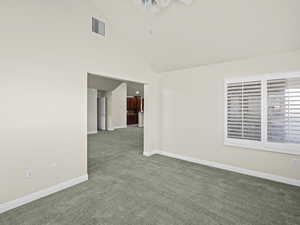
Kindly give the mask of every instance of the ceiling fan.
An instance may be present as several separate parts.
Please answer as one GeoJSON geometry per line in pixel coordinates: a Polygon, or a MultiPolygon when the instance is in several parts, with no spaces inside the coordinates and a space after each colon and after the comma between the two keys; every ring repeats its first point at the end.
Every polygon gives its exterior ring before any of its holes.
{"type": "Polygon", "coordinates": [[[146,9],[148,9],[154,13],[158,12],[163,8],[167,8],[171,3],[175,1],[178,2],[182,3],[186,5],[190,5],[193,1],[194,0],[137,0],[140,5],[146,9]]]}

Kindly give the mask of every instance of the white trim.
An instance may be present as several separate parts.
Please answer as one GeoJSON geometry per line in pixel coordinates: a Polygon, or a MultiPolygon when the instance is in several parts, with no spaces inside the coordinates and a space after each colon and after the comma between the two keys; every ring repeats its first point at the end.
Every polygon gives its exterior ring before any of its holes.
{"type": "Polygon", "coordinates": [[[262,143],[266,143],[267,139],[267,132],[268,116],[268,107],[267,102],[268,104],[268,99],[267,88],[264,87],[267,87],[267,80],[262,80],[261,87],[261,98],[262,96],[261,103],[261,139],[262,143]]]}
{"type": "Polygon", "coordinates": [[[127,125],[122,125],[124,126],[117,126],[113,128],[115,129],[120,129],[127,128],[127,125]]]}
{"type": "MultiPolygon", "coordinates": [[[[107,74],[102,73],[100,74],[93,72],[88,72],[87,74],[95,75],[103,77],[117,80],[125,82],[132,82],[139,83],[143,85],[148,85],[149,82],[148,81],[133,79],[130,77],[129,78],[126,74],[127,77],[124,78],[123,76],[107,74]]],[[[97,35],[96,33],[95,35],[97,35]]]]}
{"type": "Polygon", "coordinates": [[[228,132],[227,128],[228,126],[228,118],[227,120],[228,114],[228,102],[227,104],[228,98],[228,94],[227,87],[228,83],[224,80],[224,141],[227,140],[228,132]]]}
{"type": "Polygon", "coordinates": [[[99,133],[97,132],[99,131],[88,131],[88,135],[95,134],[99,133]]]}
{"type": "Polygon", "coordinates": [[[244,81],[242,82],[248,82],[262,80],[278,79],[291,78],[295,78],[300,76],[300,71],[293,71],[291,72],[274,73],[268,74],[264,74],[256,75],[258,74],[247,76],[240,77],[226,78],[224,79],[224,83],[232,83],[244,81]]]}
{"type": "Polygon", "coordinates": [[[271,152],[281,153],[295,155],[300,155],[300,150],[298,145],[298,147],[294,144],[282,144],[282,145],[275,143],[274,144],[272,143],[267,142],[267,144],[262,144],[262,142],[254,141],[241,140],[233,139],[226,139],[228,140],[224,141],[224,145],[227,146],[237,147],[250,149],[266,151],[271,152]]]}
{"type": "Polygon", "coordinates": [[[230,171],[255,177],[273,181],[283,183],[300,187],[300,180],[288,178],[271,174],[256,171],[228,165],[220,163],[204,160],[202,160],[190,157],[183,156],[176,154],[162,151],[158,151],[152,154],[157,154],[177,159],[195,163],[211,167],[230,171]]]}
{"type": "Polygon", "coordinates": [[[151,152],[143,152],[143,155],[147,157],[151,156],[155,154],[159,154],[159,151],[155,151],[151,152]]]}
{"type": "Polygon", "coordinates": [[[10,210],[26,204],[34,201],[47,196],[79,184],[88,180],[88,175],[83,175],[85,176],[78,177],[67,181],[48,188],[25,196],[15,200],[6,203],[0,204],[0,214],[10,210]]]}
{"type": "Polygon", "coordinates": [[[284,144],[280,143],[272,143],[267,141],[267,120],[268,112],[267,103],[268,105],[267,96],[267,81],[273,79],[296,78],[300,78],[300,72],[287,72],[283,73],[277,73],[271,74],[257,75],[245,77],[237,77],[226,79],[224,79],[224,145],[260,150],[281,153],[296,155],[300,155],[300,144],[294,144],[288,143],[284,144]],[[237,139],[228,138],[227,131],[227,112],[227,85],[230,83],[249,82],[251,81],[261,81],[262,88],[261,105],[261,141],[251,141],[247,140],[237,139]]]}

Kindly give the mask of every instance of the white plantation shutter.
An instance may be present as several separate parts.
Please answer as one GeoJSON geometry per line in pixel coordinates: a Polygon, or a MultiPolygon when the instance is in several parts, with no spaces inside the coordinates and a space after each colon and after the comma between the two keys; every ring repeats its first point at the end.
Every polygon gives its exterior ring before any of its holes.
{"type": "Polygon", "coordinates": [[[267,136],[268,142],[283,143],[293,143],[300,144],[300,78],[289,78],[287,79],[275,79],[267,81],[267,91],[268,99],[267,97],[268,117],[267,136]]]}
{"type": "Polygon", "coordinates": [[[238,78],[228,79],[225,80],[225,120],[224,144],[234,146],[258,149],[300,155],[300,71],[299,73],[283,74],[269,74],[255,77],[254,79],[251,77],[243,79],[238,78]]]}
{"type": "Polygon", "coordinates": [[[251,82],[227,83],[227,138],[240,139],[248,140],[261,141],[261,104],[262,100],[261,81],[255,81],[251,82]]]}

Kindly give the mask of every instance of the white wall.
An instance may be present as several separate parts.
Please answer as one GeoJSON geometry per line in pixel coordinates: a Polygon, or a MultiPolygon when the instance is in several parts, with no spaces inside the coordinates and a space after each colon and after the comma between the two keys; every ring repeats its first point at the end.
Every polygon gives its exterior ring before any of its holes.
{"type": "Polygon", "coordinates": [[[0,59],[0,100],[1,104],[0,117],[0,204],[5,202],[10,201],[57,184],[87,174],[87,72],[116,78],[147,83],[149,88],[147,97],[149,104],[148,125],[146,133],[145,148],[149,151],[158,146],[157,141],[158,126],[157,122],[158,114],[158,85],[156,76],[142,60],[133,51],[132,45],[116,37],[108,14],[99,15],[97,9],[89,1],[57,0],[47,1],[29,0],[25,1],[5,0],[0,3],[1,26],[0,59]],[[105,38],[91,32],[91,16],[107,19],[107,34],[105,38]],[[26,178],[26,170],[32,171],[32,177],[26,178]]]}
{"type": "Polygon", "coordinates": [[[107,130],[112,131],[114,130],[113,119],[113,102],[112,93],[110,90],[108,93],[107,91],[105,95],[106,99],[106,122],[107,130]]]}
{"type": "Polygon", "coordinates": [[[224,130],[224,78],[248,76],[261,74],[294,71],[300,71],[300,51],[285,54],[261,57],[247,60],[212,65],[165,73],[162,74],[162,90],[161,94],[162,102],[162,106],[161,110],[162,120],[161,131],[162,133],[160,150],[163,151],[197,159],[221,163],[256,171],[262,172],[294,179],[300,179],[300,165],[293,166],[293,159],[300,160],[300,156],[255,150],[234,147],[224,146],[223,142],[224,130]]]}
{"type": "Polygon", "coordinates": [[[88,88],[88,92],[87,107],[87,113],[88,111],[87,120],[87,129],[89,134],[97,133],[97,118],[98,120],[97,111],[97,97],[98,93],[97,89],[94,89],[88,88]]]}
{"type": "Polygon", "coordinates": [[[125,83],[121,83],[117,88],[112,91],[112,115],[113,127],[114,129],[119,128],[123,128],[127,127],[127,84],[125,83]]]}

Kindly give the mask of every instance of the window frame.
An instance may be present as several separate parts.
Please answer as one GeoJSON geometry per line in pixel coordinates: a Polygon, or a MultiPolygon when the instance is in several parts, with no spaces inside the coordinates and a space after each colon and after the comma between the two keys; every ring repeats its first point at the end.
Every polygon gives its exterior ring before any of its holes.
{"type": "Polygon", "coordinates": [[[268,142],[267,137],[268,112],[267,80],[277,79],[300,78],[300,72],[291,72],[287,73],[278,73],[270,74],[258,75],[243,77],[238,77],[234,78],[224,79],[224,146],[231,146],[252,149],[267,151],[283,153],[295,155],[300,155],[300,144],[288,143],[278,143],[268,142]],[[253,81],[261,81],[261,87],[262,91],[261,93],[262,97],[261,102],[261,141],[249,140],[240,139],[228,138],[227,131],[228,131],[227,122],[228,113],[227,108],[228,104],[227,99],[227,85],[231,83],[246,82],[251,82],[253,81]]]}

